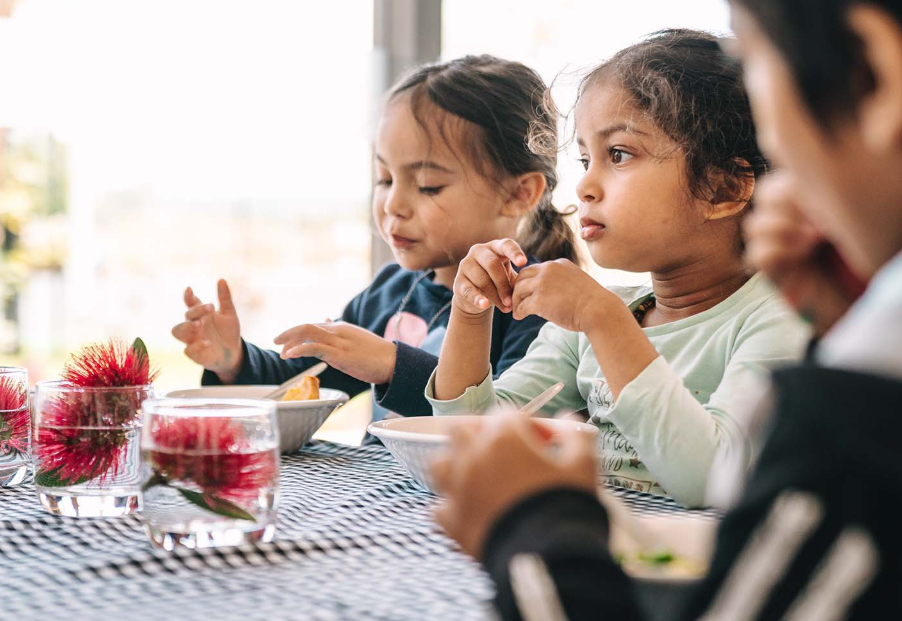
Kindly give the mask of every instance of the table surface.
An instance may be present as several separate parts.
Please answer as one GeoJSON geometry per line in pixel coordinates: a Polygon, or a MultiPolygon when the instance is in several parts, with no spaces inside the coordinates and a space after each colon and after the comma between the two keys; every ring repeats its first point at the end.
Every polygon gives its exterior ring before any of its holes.
{"type": "MultiPolygon", "coordinates": [[[[51,516],[41,509],[32,484],[0,489],[0,619],[128,619],[260,619],[488,619],[493,588],[487,575],[438,530],[430,516],[435,497],[418,485],[382,446],[356,447],[316,441],[293,455],[283,456],[281,467],[281,500],[275,541],[230,548],[168,552],[152,548],[137,517],[80,519],[51,516]]],[[[703,519],[718,519],[715,511],[685,511],[673,501],[643,493],[609,488],[634,513],[648,515],[672,514],[703,519]]]]}

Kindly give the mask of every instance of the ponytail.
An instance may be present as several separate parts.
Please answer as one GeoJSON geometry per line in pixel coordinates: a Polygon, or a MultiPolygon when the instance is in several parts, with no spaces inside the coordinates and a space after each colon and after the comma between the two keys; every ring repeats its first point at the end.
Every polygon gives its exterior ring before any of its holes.
{"type": "Polygon", "coordinates": [[[524,218],[518,240],[525,253],[534,256],[540,261],[547,261],[562,258],[581,265],[581,258],[576,244],[574,232],[567,219],[577,211],[574,206],[568,207],[566,211],[559,211],[551,204],[550,197],[543,197],[539,204],[529,215],[524,218]]]}

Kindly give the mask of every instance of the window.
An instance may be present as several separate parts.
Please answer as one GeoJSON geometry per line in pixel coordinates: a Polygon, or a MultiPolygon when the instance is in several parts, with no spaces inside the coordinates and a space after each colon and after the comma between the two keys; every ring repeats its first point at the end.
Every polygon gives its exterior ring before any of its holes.
{"type": "Polygon", "coordinates": [[[214,297],[216,278],[228,277],[241,312],[242,332],[250,340],[267,346],[280,331],[296,324],[338,316],[346,302],[367,284],[370,276],[369,194],[371,117],[375,106],[372,75],[373,6],[371,1],[308,4],[275,0],[236,3],[213,0],[23,0],[10,18],[0,19],[0,91],[0,217],[4,247],[0,272],[4,300],[0,339],[4,363],[27,363],[34,381],[56,376],[69,352],[90,341],[110,336],[143,337],[163,372],[157,386],[163,390],[196,382],[200,370],[186,359],[169,331],[183,314],[182,291],[189,284],[207,301],[214,297]]]}

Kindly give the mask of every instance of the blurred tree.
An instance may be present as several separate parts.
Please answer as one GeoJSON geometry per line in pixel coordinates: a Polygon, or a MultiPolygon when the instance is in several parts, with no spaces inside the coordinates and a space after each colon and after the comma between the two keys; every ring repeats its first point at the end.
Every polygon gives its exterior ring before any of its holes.
{"type": "Polygon", "coordinates": [[[57,271],[62,269],[67,253],[64,234],[68,192],[67,160],[65,147],[50,134],[32,134],[19,136],[9,129],[0,129],[0,300],[2,304],[2,316],[0,320],[0,351],[7,353],[18,353],[20,348],[18,333],[18,307],[19,297],[30,273],[38,269],[57,271]]]}

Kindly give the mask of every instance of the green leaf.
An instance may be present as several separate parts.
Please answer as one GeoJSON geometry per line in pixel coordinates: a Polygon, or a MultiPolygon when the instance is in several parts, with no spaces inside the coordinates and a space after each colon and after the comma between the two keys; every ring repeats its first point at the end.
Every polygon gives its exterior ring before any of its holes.
{"type": "Polygon", "coordinates": [[[145,344],[141,338],[136,338],[132,345],[132,348],[139,359],[146,359],[148,356],[148,352],[145,344]]]}
{"type": "Polygon", "coordinates": [[[73,480],[62,480],[59,476],[62,466],[48,471],[36,471],[34,481],[35,485],[43,487],[61,487],[81,484],[91,479],[91,476],[85,476],[79,477],[73,480]]]}
{"type": "Polygon", "coordinates": [[[176,487],[177,491],[190,502],[195,505],[217,514],[237,519],[242,519],[256,522],[256,518],[251,514],[240,507],[229,501],[218,497],[214,494],[210,493],[204,494],[178,487],[176,487]]]}

